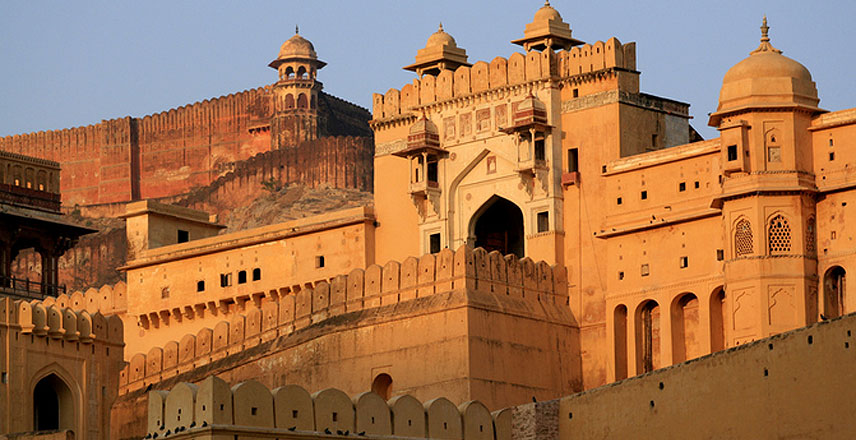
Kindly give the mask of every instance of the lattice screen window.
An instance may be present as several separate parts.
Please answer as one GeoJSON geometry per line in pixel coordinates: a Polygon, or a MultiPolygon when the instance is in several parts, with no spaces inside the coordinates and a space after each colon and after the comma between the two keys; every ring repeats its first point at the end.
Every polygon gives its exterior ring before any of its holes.
{"type": "Polygon", "coordinates": [[[735,239],[735,252],[737,256],[748,255],[752,254],[754,246],[753,243],[753,235],[750,222],[748,220],[742,219],[736,224],[735,239]]]}
{"type": "Polygon", "coordinates": [[[809,255],[816,255],[816,222],[814,217],[810,217],[807,222],[806,233],[806,253],[809,255]]]}
{"type": "Polygon", "coordinates": [[[772,255],[788,253],[791,251],[791,230],[789,224],[783,215],[778,215],[770,221],[768,237],[769,245],[769,253],[772,255]]]}

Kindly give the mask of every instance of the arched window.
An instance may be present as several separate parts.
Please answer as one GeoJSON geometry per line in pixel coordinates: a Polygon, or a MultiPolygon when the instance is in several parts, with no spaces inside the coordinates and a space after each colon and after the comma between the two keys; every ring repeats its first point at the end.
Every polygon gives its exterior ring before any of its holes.
{"type": "Polygon", "coordinates": [[[736,225],[735,229],[734,242],[735,252],[736,256],[751,255],[754,247],[753,240],[753,235],[751,225],[749,221],[745,219],[741,219],[736,225]]]}
{"type": "Polygon", "coordinates": [[[769,222],[768,239],[769,255],[779,255],[789,253],[791,250],[791,230],[788,222],[783,215],[777,215],[769,222]]]}
{"type": "Polygon", "coordinates": [[[295,101],[293,95],[289,94],[285,96],[285,108],[287,109],[291,109],[295,107],[295,101]]]}
{"type": "Polygon", "coordinates": [[[294,69],[290,66],[286,68],[285,73],[286,77],[289,79],[290,79],[294,78],[295,72],[294,74],[294,69]]]}
{"type": "Polygon", "coordinates": [[[259,281],[261,278],[261,269],[259,268],[254,268],[252,272],[252,280],[255,281],[259,281]]]}
{"type": "Polygon", "coordinates": [[[807,255],[815,255],[817,250],[816,241],[817,240],[816,233],[816,221],[814,217],[810,217],[807,221],[806,226],[806,234],[805,238],[806,242],[805,247],[807,255]]]}
{"type": "Polygon", "coordinates": [[[380,396],[385,400],[389,400],[390,396],[392,383],[392,379],[390,375],[385,373],[381,373],[376,376],[373,381],[371,387],[372,391],[380,396]]]}
{"type": "Polygon", "coordinates": [[[298,97],[297,102],[297,107],[301,109],[305,109],[308,105],[307,98],[305,94],[301,93],[298,97]]]}
{"type": "Polygon", "coordinates": [[[298,78],[303,79],[305,79],[307,76],[307,72],[305,67],[304,66],[300,66],[298,69],[297,74],[298,78]]]}

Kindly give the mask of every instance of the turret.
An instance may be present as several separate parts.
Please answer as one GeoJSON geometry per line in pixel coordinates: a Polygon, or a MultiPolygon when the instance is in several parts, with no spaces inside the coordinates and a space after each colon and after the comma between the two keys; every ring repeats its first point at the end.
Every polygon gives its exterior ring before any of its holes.
{"type": "Polygon", "coordinates": [[[280,47],[279,56],[268,65],[278,71],[279,79],[274,86],[274,115],[271,122],[271,149],[280,149],[294,147],[303,141],[316,139],[318,135],[318,96],[323,87],[322,83],[316,80],[317,71],[327,64],[318,59],[312,43],[301,36],[296,28],[296,33],[280,47]]]}

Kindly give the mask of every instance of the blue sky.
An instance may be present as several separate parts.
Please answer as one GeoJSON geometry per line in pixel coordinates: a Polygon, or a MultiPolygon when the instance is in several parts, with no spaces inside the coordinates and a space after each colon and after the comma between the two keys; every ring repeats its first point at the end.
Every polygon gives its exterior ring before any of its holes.
{"type": "MultiPolygon", "coordinates": [[[[111,1],[65,2],[34,0],[0,3],[0,136],[83,125],[118,117],[143,115],[274,82],[276,72],[267,66],[298,23],[302,35],[313,42],[320,58],[329,64],[318,74],[327,92],[369,108],[372,93],[401,87],[415,76],[400,67],[409,64],[440,21],[468,53],[470,62],[508,55],[519,48],[508,42],[518,37],[543,1],[437,0],[429,3],[406,0],[357,1],[311,0],[218,2],[186,1],[111,1]]],[[[623,42],[636,41],[642,91],[690,103],[694,126],[707,138],[716,136],[716,131],[706,126],[706,114],[715,110],[723,74],[758,45],[760,18],[767,13],[773,45],[809,68],[819,88],[822,108],[834,110],[856,107],[856,88],[852,83],[856,61],[853,48],[856,1],[833,1],[639,1],[586,2],[578,0],[552,0],[552,4],[571,25],[575,37],[590,43],[615,36],[623,42]]]]}

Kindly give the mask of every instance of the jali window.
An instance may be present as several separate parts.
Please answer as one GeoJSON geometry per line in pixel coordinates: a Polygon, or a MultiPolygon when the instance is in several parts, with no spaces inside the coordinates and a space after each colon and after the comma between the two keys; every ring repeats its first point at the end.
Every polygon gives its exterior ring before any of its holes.
{"type": "Polygon", "coordinates": [[[737,256],[748,255],[752,255],[754,246],[753,243],[753,235],[751,225],[749,221],[745,219],[741,219],[736,225],[735,238],[735,252],[737,256]]]}
{"type": "Polygon", "coordinates": [[[769,251],[770,255],[783,254],[791,252],[791,229],[787,220],[781,215],[777,215],[770,221],[768,234],[769,246],[769,251]]]}

